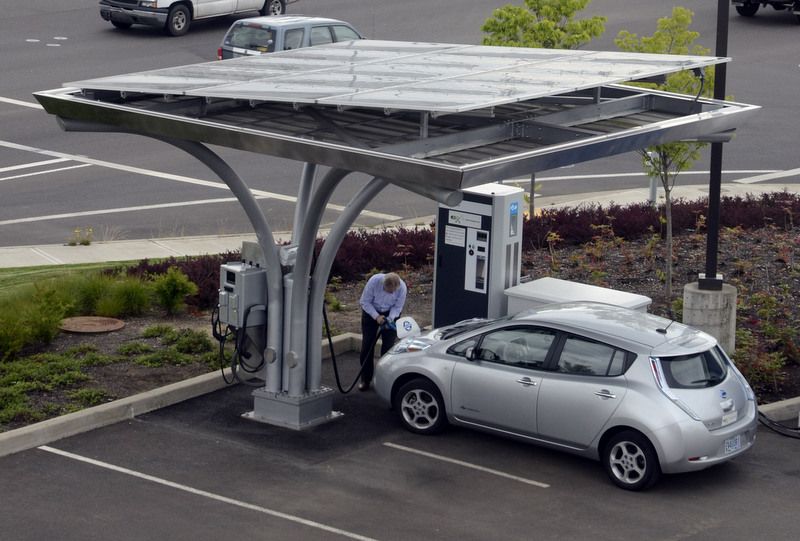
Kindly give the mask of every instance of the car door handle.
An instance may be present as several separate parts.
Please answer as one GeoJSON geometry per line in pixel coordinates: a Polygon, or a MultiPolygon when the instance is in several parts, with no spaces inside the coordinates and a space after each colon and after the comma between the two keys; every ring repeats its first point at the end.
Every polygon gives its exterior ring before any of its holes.
{"type": "Polygon", "coordinates": [[[616,395],[607,390],[604,389],[596,392],[594,394],[602,398],[606,398],[615,399],[616,395]]]}
{"type": "Polygon", "coordinates": [[[536,386],[537,382],[532,380],[528,377],[523,377],[515,381],[525,386],[536,386]]]}

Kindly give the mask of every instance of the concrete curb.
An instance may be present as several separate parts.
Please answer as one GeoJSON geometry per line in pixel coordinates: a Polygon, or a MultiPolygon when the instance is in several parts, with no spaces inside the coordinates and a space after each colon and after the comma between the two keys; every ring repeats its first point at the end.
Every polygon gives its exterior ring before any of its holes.
{"type": "MultiPolygon", "coordinates": [[[[216,371],[143,393],[104,404],[0,434],[0,457],[48,444],[61,439],[122,421],[221,389],[227,386],[220,373],[216,371]]],[[[775,422],[797,421],[800,414],[800,397],[759,406],[759,411],[775,422]]],[[[332,338],[334,353],[337,355],[360,350],[361,337],[353,333],[345,333],[332,338]]],[[[331,360],[330,350],[326,341],[323,346],[323,360],[331,360]]],[[[231,377],[230,369],[225,369],[225,376],[229,381],[231,377]]]]}
{"type": "MultiPolygon", "coordinates": [[[[220,370],[175,383],[143,393],[110,402],[6,432],[0,433],[0,457],[54,442],[58,440],[122,421],[221,389],[229,385],[224,381],[220,370]]],[[[334,353],[338,355],[360,348],[361,337],[353,333],[345,333],[332,338],[334,353]]],[[[326,340],[323,347],[323,360],[330,360],[331,354],[326,340]]],[[[226,379],[231,380],[231,369],[224,370],[226,379]]]]}
{"type": "MultiPolygon", "coordinates": [[[[0,457],[46,444],[60,439],[112,424],[121,421],[220,389],[226,385],[219,371],[206,374],[143,393],[104,404],[0,434],[0,457]]],[[[230,378],[230,369],[226,369],[227,375],[230,378]]]]}
{"type": "Polygon", "coordinates": [[[778,402],[758,406],[759,412],[765,415],[770,419],[777,422],[792,422],[800,424],[800,396],[794,398],[785,400],[778,402]]]}

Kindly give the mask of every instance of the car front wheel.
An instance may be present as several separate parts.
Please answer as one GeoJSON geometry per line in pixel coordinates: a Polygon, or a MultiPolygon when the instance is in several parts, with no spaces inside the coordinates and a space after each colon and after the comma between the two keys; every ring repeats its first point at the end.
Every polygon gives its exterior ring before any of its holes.
{"type": "Polygon", "coordinates": [[[187,33],[190,23],[190,13],[186,6],[180,4],[171,8],[167,19],[166,28],[169,34],[173,36],[181,36],[187,33]]]}
{"type": "Polygon", "coordinates": [[[411,381],[401,387],[396,395],[394,407],[398,414],[401,422],[407,430],[419,434],[434,434],[440,432],[446,423],[446,415],[441,394],[436,386],[430,380],[420,378],[411,381]]]}
{"type": "Polygon", "coordinates": [[[286,10],[285,5],[285,0],[265,0],[264,6],[262,8],[259,12],[262,16],[273,15],[280,15],[284,14],[286,10]]]}
{"type": "Polygon", "coordinates": [[[660,475],[660,468],[656,452],[648,439],[638,432],[626,431],[613,436],[604,447],[603,459],[605,468],[612,481],[620,487],[629,490],[636,491],[646,488],[656,481],[660,475]]]}

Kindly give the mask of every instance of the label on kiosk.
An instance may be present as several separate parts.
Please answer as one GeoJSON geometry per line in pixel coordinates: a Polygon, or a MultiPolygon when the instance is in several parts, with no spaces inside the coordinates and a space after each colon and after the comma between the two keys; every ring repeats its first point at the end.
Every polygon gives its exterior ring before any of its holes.
{"type": "Polygon", "coordinates": [[[464,289],[468,291],[472,291],[485,294],[487,285],[487,258],[489,251],[489,232],[484,230],[480,230],[469,228],[467,231],[467,242],[465,282],[464,289]]]}

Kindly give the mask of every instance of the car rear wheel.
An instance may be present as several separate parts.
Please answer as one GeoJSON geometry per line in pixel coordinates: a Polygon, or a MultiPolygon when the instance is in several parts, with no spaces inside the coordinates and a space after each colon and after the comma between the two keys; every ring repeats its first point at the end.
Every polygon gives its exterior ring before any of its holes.
{"type": "Polygon", "coordinates": [[[262,8],[259,12],[262,16],[273,15],[280,15],[284,14],[286,10],[285,5],[285,0],[265,0],[264,6],[262,8]]]}
{"type": "Polygon", "coordinates": [[[181,36],[187,33],[190,23],[190,13],[186,6],[180,4],[171,8],[167,19],[166,28],[169,34],[173,36],[181,36]]]}
{"type": "Polygon", "coordinates": [[[446,415],[441,394],[436,386],[430,380],[420,378],[411,381],[401,387],[396,395],[394,407],[398,414],[401,422],[407,430],[419,434],[434,434],[440,432],[446,423],[446,415]]]}
{"type": "Polygon", "coordinates": [[[661,473],[656,452],[648,439],[638,432],[626,431],[613,436],[607,443],[604,449],[603,458],[605,468],[612,481],[620,487],[629,490],[635,491],[643,489],[649,486],[657,480],[661,473]]]}
{"type": "Polygon", "coordinates": [[[744,4],[735,6],[737,13],[742,16],[751,17],[755,15],[759,8],[759,3],[746,3],[744,4]]]}

